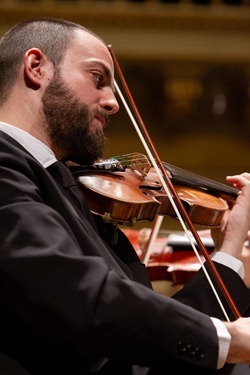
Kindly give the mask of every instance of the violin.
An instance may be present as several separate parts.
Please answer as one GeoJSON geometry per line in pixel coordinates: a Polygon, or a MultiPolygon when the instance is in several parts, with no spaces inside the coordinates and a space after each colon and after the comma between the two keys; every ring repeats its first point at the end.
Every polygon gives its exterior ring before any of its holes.
{"type": "MultiPolygon", "coordinates": [[[[104,221],[123,225],[132,226],[138,221],[146,220],[153,221],[156,215],[168,215],[176,219],[175,213],[166,193],[163,189],[156,172],[145,155],[137,153],[133,153],[104,160],[97,163],[90,168],[85,168],[79,165],[71,166],[72,171],[77,179],[81,184],[91,210],[94,214],[102,216],[104,221]]],[[[169,175],[175,187],[177,193],[188,213],[193,223],[210,227],[214,227],[219,226],[225,212],[229,208],[228,203],[233,203],[239,193],[238,189],[233,188],[224,184],[220,183],[163,162],[163,164],[169,175]]]]}

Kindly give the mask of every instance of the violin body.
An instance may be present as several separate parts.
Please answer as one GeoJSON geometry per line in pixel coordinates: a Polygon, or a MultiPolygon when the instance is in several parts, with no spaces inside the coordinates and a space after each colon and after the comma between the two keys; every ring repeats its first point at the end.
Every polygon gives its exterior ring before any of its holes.
{"type": "MultiPolygon", "coordinates": [[[[112,222],[129,226],[133,225],[138,221],[146,220],[153,221],[156,215],[168,215],[175,218],[176,214],[168,197],[160,183],[155,170],[152,166],[145,176],[144,176],[135,169],[127,168],[123,171],[114,171],[102,169],[92,170],[88,170],[77,168],[74,171],[75,176],[81,184],[91,210],[94,214],[101,215],[105,221],[112,222]]],[[[210,227],[214,227],[219,226],[225,212],[228,208],[228,204],[224,199],[210,194],[201,190],[186,186],[176,185],[175,189],[193,223],[210,227]]]]}

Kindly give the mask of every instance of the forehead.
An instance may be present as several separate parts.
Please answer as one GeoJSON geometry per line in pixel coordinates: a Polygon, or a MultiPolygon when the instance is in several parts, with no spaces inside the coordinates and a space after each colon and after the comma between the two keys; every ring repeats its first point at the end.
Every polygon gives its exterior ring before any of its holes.
{"type": "Polygon", "coordinates": [[[75,33],[75,36],[71,44],[67,50],[65,56],[64,60],[70,60],[89,63],[92,62],[98,62],[105,66],[110,72],[112,76],[114,73],[114,68],[112,58],[110,53],[106,45],[99,39],[93,35],[83,30],[77,29],[75,33]]]}

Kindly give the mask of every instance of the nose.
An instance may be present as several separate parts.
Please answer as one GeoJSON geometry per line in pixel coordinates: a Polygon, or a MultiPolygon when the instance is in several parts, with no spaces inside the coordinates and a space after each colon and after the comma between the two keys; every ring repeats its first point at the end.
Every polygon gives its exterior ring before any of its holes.
{"type": "Polygon", "coordinates": [[[105,95],[100,99],[99,103],[101,107],[107,111],[108,115],[111,115],[117,113],[119,110],[119,105],[115,96],[112,90],[110,90],[110,92],[105,95]]]}

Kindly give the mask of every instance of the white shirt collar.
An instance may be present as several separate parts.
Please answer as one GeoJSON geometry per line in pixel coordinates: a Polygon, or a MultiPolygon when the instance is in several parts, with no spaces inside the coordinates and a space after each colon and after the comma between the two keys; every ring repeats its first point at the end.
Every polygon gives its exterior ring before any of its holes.
{"type": "Polygon", "coordinates": [[[49,147],[39,140],[31,135],[27,132],[21,129],[6,123],[0,121],[0,130],[1,130],[9,135],[22,145],[27,151],[31,154],[46,168],[55,162],[56,158],[53,152],[49,147]]]}

